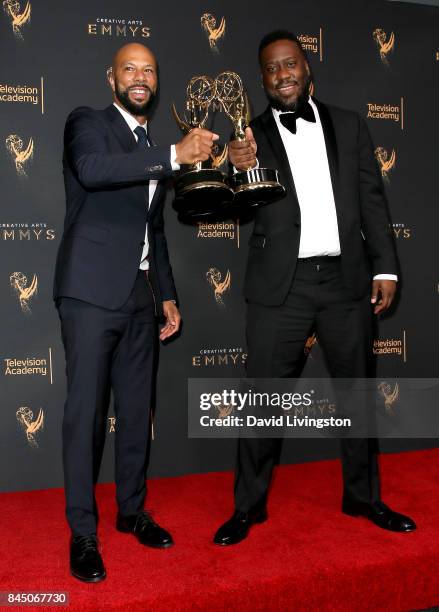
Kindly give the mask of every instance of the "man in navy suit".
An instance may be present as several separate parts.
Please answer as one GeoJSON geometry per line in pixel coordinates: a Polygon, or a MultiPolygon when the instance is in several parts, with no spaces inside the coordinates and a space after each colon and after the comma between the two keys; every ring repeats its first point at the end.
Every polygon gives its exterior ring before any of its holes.
{"type": "Polygon", "coordinates": [[[158,338],[165,340],[179,331],[180,317],[163,224],[164,182],[180,165],[208,159],[215,135],[206,130],[195,129],[175,145],[157,146],[150,136],[148,119],[158,88],[157,63],[153,53],[141,44],[124,45],[116,54],[107,75],[114,97],[114,103],[102,111],[80,106],[70,114],[66,122],[63,159],[66,196],[66,218],[56,266],[54,294],[61,321],[62,336],[65,349],[68,391],[63,420],[63,452],[67,519],[72,532],[70,564],[72,574],[82,581],[97,582],[105,578],[105,568],[98,549],[97,533],[97,513],[94,492],[102,455],[110,390],[113,391],[116,418],[115,451],[115,474],[118,511],[116,526],[119,531],[134,534],[143,545],[164,548],[173,544],[171,535],[157,524],[144,509],[147,450],[157,339],[157,319],[165,319],[158,338]]]}
{"type": "MultiPolygon", "coordinates": [[[[275,31],[264,37],[259,45],[259,60],[263,84],[269,103],[268,108],[251,122],[244,140],[229,143],[229,159],[237,169],[244,170],[255,166],[277,168],[286,193],[282,199],[257,210],[251,238],[244,290],[247,301],[247,375],[252,378],[294,377],[299,375],[306,340],[315,330],[326,358],[330,374],[338,378],[362,378],[370,376],[370,357],[372,353],[372,317],[390,307],[396,291],[398,265],[383,188],[374,157],[373,147],[365,122],[354,112],[323,104],[309,95],[311,76],[308,61],[297,37],[288,31],[275,31]]],[[[268,493],[280,439],[243,438],[239,440],[235,487],[235,513],[215,534],[215,543],[222,545],[236,544],[246,538],[252,525],[265,521],[268,493]]],[[[363,516],[381,528],[398,532],[411,532],[417,527],[411,518],[390,509],[381,501],[375,439],[347,438],[340,441],[344,484],[342,511],[349,516],[363,516]]]]}

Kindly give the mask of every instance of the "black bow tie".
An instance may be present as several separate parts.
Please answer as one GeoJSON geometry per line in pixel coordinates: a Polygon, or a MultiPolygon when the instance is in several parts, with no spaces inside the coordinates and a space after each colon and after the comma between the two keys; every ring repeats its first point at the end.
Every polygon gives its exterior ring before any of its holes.
{"type": "Polygon", "coordinates": [[[315,123],[316,121],[315,114],[313,109],[309,102],[304,102],[296,112],[290,112],[280,113],[279,116],[280,121],[284,127],[285,127],[295,135],[297,130],[296,122],[298,118],[302,118],[307,121],[315,123]]]}

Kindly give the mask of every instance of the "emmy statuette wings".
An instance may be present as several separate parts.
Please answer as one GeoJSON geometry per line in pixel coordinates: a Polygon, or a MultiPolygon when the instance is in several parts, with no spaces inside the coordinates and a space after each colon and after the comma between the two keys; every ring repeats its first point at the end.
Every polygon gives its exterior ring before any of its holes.
{"type": "MultiPolygon", "coordinates": [[[[279,182],[277,169],[256,168],[234,173],[229,179],[234,191],[233,205],[241,209],[252,207],[276,201],[285,194],[285,189],[279,182]]],[[[216,88],[217,98],[221,104],[224,111],[233,123],[235,139],[240,140],[245,140],[245,128],[249,125],[250,119],[249,102],[239,75],[235,72],[225,71],[218,75],[216,79],[216,88]]]]}
{"type": "MultiPolygon", "coordinates": [[[[176,181],[174,208],[184,217],[191,218],[205,216],[217,212],[229,204],[233,198],[233,191],[228,184],[227,176],[219,170],[219,166],[224,162],[227,156],[226,146],[221,152],[214,146],[208,163],[199,161],[192,166],[182,170],[176,181]]],[[[196,127],[202,128],[206,127],[210,109],[216,98],[216,81],[205,75],[192,77],[187,87],[186,110],[182,117],[177,111],[173,103],[172,110],[175,119],[182,132],[186,134],[196,127]]]]}

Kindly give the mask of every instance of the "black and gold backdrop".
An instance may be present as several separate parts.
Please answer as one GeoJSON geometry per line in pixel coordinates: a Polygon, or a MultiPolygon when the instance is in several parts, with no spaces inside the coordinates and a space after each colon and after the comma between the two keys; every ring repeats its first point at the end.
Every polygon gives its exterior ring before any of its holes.
{"type": "MultiPolygon", "coordinates": [[[[151,127],[154,137],[163,144],[175,142],[180,136],[169,111],[173,101],[182,110],[188,78],[199,73],[214,76],[225,69],[241,73],[255,113],[263,111],[265,100],[258,73],[257,48],[260,38],[271,29],[287,28],[297,32],[307,50],[315,77],[315,93],[321,100],[355,110],[368,121],[386,188],[401,265],[401,296],[395,313],[381,320],[374,347],[380,377],[436,377],[439,352],[439,338],[435,316],[439,298],[437,176],[439,43],[438,38],[439,8],[373,1],[273,0],[267,5],[261,2],[140,2],[136,0],[91,0],[87,3],[47,0],[4,0],[0,9],[1,72],[0,77],[0,174],[1,181],[0,246],[1,395],[0,430],[1,491],[61,486],[62,478],[60,433],[65,392],[64,356],[60,340],[58,316],[51,300],[54,261],[62,230],[64,199],[61,162],[63,126],[66,116],[75,106],[105,107],[112,99],[104,74],[116,48],[132,40],[147,44],[156,53],[160,66],[160,103],[151,127]]],[[[185,325],[180,338],[161,349],[150,474],[156,476],[232,468],[234,460],[235,441],[187,439],[187,377],[241,377],[246,356],[244,333],[245,305],[241,294],[250,224],[236,218],[214,224],[183,225],[171,207],[171,193],[166,208],[167,235],[185,325]],[[215,283],[224,281],[227,289],[215,292],[215,283]]],[[[307,440],[285,443],[282,457],[285,462],[336,456],[337,444],[333,441],[307,440]]],[[[110,411],[102,478],[112,479],[112,441],[116,425],[110,411]]],[[[324,375],[325,370],[318,344],[310,338],[307,372],[324,375]]],[[[432,441],[384,441],[383,450],[404,450],[436,443],[432,441]]],[[[226,139],[231,127],[220,116],[215,124],[226,139]]]]}

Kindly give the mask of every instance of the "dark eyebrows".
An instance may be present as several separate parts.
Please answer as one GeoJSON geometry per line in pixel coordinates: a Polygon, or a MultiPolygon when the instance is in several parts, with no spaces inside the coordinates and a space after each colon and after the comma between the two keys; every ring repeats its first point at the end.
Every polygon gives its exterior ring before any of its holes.
{"type": "MultiPolygon", "coordinates": [[[[135,67],[136,65],[136,63],[135,62],[131,60],[127,60],[121,64],[123,68],[124,67],[131,66],[135,67]]],[[[156,66],[153,64],[150,63],[143,65],[143,68],[152,68],[155,70],[156,70],[156,66]]]]}

